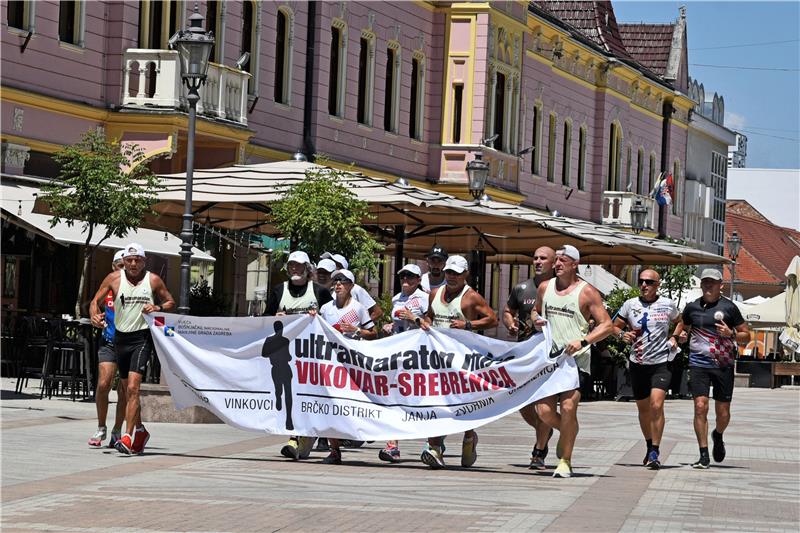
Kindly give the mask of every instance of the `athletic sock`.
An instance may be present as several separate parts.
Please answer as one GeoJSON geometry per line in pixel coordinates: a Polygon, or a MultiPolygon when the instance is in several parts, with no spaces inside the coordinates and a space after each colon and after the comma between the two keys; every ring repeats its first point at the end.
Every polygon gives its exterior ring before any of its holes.
{"type": "Polygon", "coordinates": [[[657,454],[660,453],[659,446],[660,445],[653,445],[651,449],[657,453],[657,454]]]}
{"type": "Polygon", "coordinates": [[[708,456],[709,454],[708,447],[700,447],[700,455],[703,456],[708,456]]]}
{"type": "Polygon", "coordinates": [[[646,439],[647,450],[649,451],[653,448],[652,439],[646,439]]]}

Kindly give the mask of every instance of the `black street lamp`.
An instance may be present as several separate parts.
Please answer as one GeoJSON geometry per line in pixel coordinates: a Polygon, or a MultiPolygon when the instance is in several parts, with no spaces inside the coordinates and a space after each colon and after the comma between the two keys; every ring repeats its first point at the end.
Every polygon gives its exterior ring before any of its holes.
{"type": "Polygon", "coordinates": [[[195,11],[189,18],[189,28],[177,32],[170,40],[170,45],[179,52],[182,79],[188,90],[187,98],[189,106],[187,141],[187,160],[185,202],[184,214],[182,218],[181,245],[180,293],[178,311],[182,314],[189,314],[189,298],[190,264],[192,253],[193,228],[192,198],[196,119],[196,106],[200,98],[198,90],[206,81],[210,55],[214,42],[213,32],[205,32],[203,25],[204,18],[198,11],[196,4],[195,11]]]}
{"type": "Polygon", "coordinates": [[[738,235],[736,231],[733,231],[731,235],[728,239],[728,253],[733,262],[731,266],[730,300],[734,300],[735,271],[736,263],[741,247],[743,241],[738,235]]]}
{"type": "Polygon", "coordinates": [[[631,224],[632,231],[637,235],[641,233],[645,226],[648,210],[643,204],[641,199],[637,198],[634,203],[630,208],[631,224]]]}
{"type": "Polygon", "coordinates": [[[482,152],[477,152],[474,159],[465,165],[469,181],[469,190],[474,199],[479,203],[484,193],[490,169],[490,164],[482,159],[482,152]]]}

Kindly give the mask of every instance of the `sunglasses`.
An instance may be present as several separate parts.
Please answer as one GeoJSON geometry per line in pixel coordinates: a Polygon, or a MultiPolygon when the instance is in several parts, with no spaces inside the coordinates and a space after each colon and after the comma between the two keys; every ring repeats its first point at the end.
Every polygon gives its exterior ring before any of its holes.
{"type": "Polygon", "coordinates": [[[639,279],[638,281],[639,285],[646,284],[644,285],[650,286],[654,285],[658,282],[656,280],[648,279],[639,279]]]}
{"type": "Polygon", "coordinates": [[[351,283],[348,279],[344,278],[336,278],[331,281],[335,284],[346,284],[351,283]]]}
{"type": "Polygon", "coordinates": [[[415,275],[410,273],[402,272],[404,273],[399,274],[399,278],[402,279],[414,279],[418,277],[418,276],[415,275]]]}

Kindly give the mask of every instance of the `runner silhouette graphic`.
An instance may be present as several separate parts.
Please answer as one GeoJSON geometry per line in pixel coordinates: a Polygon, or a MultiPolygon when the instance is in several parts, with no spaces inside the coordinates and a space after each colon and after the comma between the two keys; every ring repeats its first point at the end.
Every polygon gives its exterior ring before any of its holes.
{"type": "Polygon", "coordinates": [[[274,326],[275,334],[266,338],[262,350],[262,357],[269,359],[272,367],[271,374],[276,396],[276,410],[282,410],[282,396],[285,392],[286,416],[285,426],[287,430],[293,430],[292,413],[292,381],[293,375],[290,364],[291,356],[289,349],[289,340],[283,336],[283,325],[281,321],[275,321],[274,326]]]}

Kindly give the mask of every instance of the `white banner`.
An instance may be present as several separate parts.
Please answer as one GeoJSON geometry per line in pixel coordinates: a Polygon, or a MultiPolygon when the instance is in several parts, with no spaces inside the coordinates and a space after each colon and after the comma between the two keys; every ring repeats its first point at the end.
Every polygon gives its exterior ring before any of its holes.
{"type": "Polygon", "coordinates": [[[414,330],[382,339],[369,341],[347,339],[317,316],[301,315],[276,317],[223,318],[161,314],[148,316],[159,359],[177,409],[202,405],[227,424],[243,429],[272,433],[368,440],[409,439],[463,432],[494,421],[535,400],[578,387],[578,375],[573,357],[551,354],[549,331],[521,343],[506,342],[455,329],[414,330]]]}

